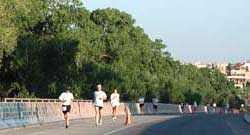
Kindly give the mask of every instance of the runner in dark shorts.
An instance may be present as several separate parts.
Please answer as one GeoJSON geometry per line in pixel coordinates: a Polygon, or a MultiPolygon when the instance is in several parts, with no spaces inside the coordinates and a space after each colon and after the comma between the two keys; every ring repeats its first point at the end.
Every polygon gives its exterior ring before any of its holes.
{"type": "Polygon", "coordinates": [[[94,100],[95,114],[96,126],[98,126],[102,125],[103,119],[103,111],[104,103],[103,103],[105,99],[106,101],[107,97],[107,96],[105,92],[103,91],[102,90],[102,85],[98,84],[100,85],[97,85],[97,89],[94,93],[94,98],[93,102],[94,100]]]}
{"type": "Polygon", "coordinates": [[[71,105],[62,105],[63,110],[63,114],[65,114],[70,113],[71,109],[71,105]]]}
{"type": "Polygon", "coordinates": [[[144,102],[144,97],[140,97],[138,101],[139,102],[140,112],[142,113],[143,112],[144,102]]]}
{"type": "Polygon", "coordinates": [[[158,110],[158,103],[159,101],[157,97],[156,97],[152,99],[153,108],[153,112],[157,112],[158,110]]]}
{"type": "Polygon", "coordinates": [[[69,126],[69,117],[68,113],[69,114],[71,110],[71,102],[72,102],[74,98],[72,93],[70,91],[70,87],[67,87],[66,91],[62,93],[59,97],[60,101],[61,99],[62,105],[62,111],[64,115],[65,123],[65,128],[68,128],[69,126]]]}
{"type": "Polygon", "coordinates": [[[139,107],[142,108],[144,107],[144,104],[139,104],[139,107]]]}

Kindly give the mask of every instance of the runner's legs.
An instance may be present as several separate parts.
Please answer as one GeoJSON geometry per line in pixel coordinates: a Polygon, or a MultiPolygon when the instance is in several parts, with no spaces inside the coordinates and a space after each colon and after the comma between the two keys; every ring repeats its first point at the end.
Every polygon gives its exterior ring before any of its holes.
{"type": "Polygon", "coordinates": [[[95,109],[95,115],[96,125],[99,125],[99,119],[100,117],[99,116],[100,112],[99,107],[96,106],[95,109]]]}

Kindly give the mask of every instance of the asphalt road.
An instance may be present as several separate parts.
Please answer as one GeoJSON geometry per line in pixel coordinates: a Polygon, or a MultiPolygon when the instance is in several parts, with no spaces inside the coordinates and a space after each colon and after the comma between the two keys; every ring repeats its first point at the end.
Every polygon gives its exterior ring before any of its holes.
{"type": "Polygon", "coordinates": [[[93,119],[88,119],[78,120],[72,121],[69,129],[64,129],[62,122],[55,123],[43,125],[38,127],[14,129],[0,130],[0,135],[250,135],[250,125],[244,121],[243,116],[239,115],[235,115],[227,114],[229,115],[215,114],[211,114],[207,115],[189,115],[181,116],[157,115],[137,116],[133,116],[132,120],[132,124],[129,126],[124,126],[124,117],[120,117],[117,121],[113,122],[109,116],[104,119],[104,125],[96,127],[93,119]]]}
{"type": "Polygon", "coordinates": [[[123,135],[127,135],[129,133],[135,135],[250,135],[250,127],[249,123],[245,122],[242,115],[233,115],[229,114],[229,115],[214,114],[212,115],[202,115],[188,116],[176,118],[168,120],[155,124],[144,124],[137,126],[131,127],[127,129],[120,132],[116,132],[115,134],[123,135]]]}

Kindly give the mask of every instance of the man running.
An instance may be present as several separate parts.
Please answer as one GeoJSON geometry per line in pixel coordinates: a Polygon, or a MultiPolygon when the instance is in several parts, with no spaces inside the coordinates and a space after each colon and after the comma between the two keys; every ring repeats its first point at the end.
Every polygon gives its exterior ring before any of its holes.
{"type": "Polygon", "coordinates": [[[119,96],[120,96],[117,91],[118,90],[114,89],[112,94],[111,95],[110,100],[111,98],[111,104],[113,112],[113,120],[116,120],[117,118],[117,110],[116,112],[118,105],[119,107],[119,96]]]}
{"type": "Polygon", "coordinates": [[[152,99],[153,108],[153,112],[157,112],[158,110],[158,105],[159,101],[157,97],[156,97],[152,99]]]}
{"type": "Polygon", "coordinates": [[[107,99],[106,93],[102,91],[102,86],[100,83],[98,86],[97,84],[97,89],[94,93],[94,101],[95,111],[96,115],[95,113],[96,126],[101,125],[102,125],[103,115],[103,108],[104,106],[103,101],[107,99]]]}
{"type": "Polygon", "coordinates": [[[216,112],[216,108],[217,106],[215,102],[214,102],[212,106],[213,106],[213,112],[216,112]]]}
{"type": "Polygon", "coordinates": [[[67,87],[66,91],[62,93],[59,97],[60,101],[61,99],[62,105],[62,110],[64,115],[65,123],[65,128],[68,128],[69,126],[69,115],[71,108],[71,102],[72,102],[74,98],[72,93],[70,91],[71,88],[69,87],[67,87]]]}
{"type": "Polygon", "coordinates": [[[144,97],[140,97],[138,101],[139,102],[140,112],[141,113],[143,113],[144,101],[145,98],[144,97]]]}
{"type": "Polygon", "coordinates": [[[193,111],[194,113],[198,110],[197,109],[198,106],[196,101],[194,101],[193,106],[193,111]]]}
{"type": "Polygon", "coordinates": [[[229,103],[226,103],[225,111],[226,115],[229,111],[230,107],[229,103]]]}

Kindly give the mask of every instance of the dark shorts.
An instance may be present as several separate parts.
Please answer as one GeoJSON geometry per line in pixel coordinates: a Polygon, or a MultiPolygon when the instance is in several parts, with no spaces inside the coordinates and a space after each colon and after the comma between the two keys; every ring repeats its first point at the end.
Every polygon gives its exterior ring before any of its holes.
{"type": "Polygon", "coordinates": [[[98,110],[102,110],[104,108],[101,106],[94,106],[100,109],[98,110]]]}
{"type": "Polygon", "coordinates": [[[70,112],[71,110],[71,105],[62,105],[62,109],[64,114],[66,114],[70,112]]]}
{"type": "Polygon", "coordinates": [[[140,104],[140,106],[139,104],[140,108],[144,106],[144,104],[140,104]]]}

